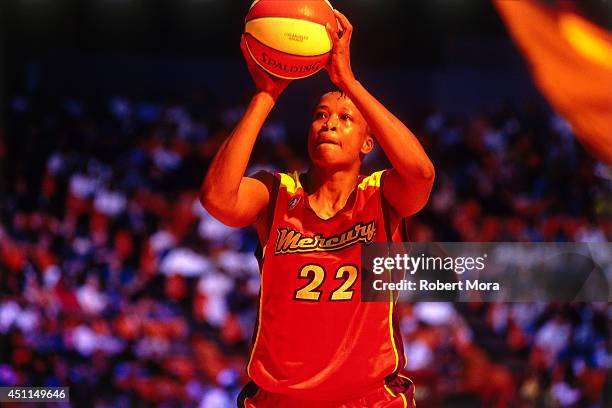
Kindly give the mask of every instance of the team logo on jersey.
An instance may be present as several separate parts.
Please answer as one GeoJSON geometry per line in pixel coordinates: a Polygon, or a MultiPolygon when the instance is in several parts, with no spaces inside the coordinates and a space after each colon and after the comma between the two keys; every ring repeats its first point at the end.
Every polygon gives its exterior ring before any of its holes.
{"type": "Polygon", "coordinates": [[[296,196],[291,199],[288,204],[288,210],[290,210],[294,208],[298,203],[301,200],[301,196],[296,196]]]}
{"type": "Polygon", "coordinates": [[[275,250],[275,255],[310,252],[333,251],[342,249],[358,243],[371,243],[376,232],[376,228],[374,220],[365,224],[361,223],[355,224],[352,228],[337,235],[325,237],[321,234],[306,235],[296,230],[284,228],[278,229],[278,233],[275,250]]]}

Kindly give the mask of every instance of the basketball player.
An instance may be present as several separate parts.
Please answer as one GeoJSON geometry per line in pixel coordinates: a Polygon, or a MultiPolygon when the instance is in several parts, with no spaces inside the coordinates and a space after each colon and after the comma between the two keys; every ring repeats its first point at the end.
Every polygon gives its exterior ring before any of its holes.
{"type": "Polygon", "coordinates": [[[247,372],[251,380],[239,397],[239,406],[266,408],[410,407],[414,405],[414,384],[399,373],[405,363],[401,338],[394,323],[393,302],[360,302],[360,244],[391,241],[396,235],[401,218],[416,213],[427,203],[434,178],[434,168],[415,136],[356,80],[350,66],[349,47],[353,28],[345,16],[336,10],[341,32],[328,31],[333,43],[332,55],[327,68],[330,79],[341,91],[324,94],[315,109],[308,137],[308,151],[312,167],[304,174],[258,173],[250,178],[244,176],[255,140],[266,118],[289,81],[269,76],[250,59],[242,39],[242,51],[257,90],[241,120],[215,156],[203,184],[201,199],[206,209],[223,223],[237,228],[255,224],[260,241],[261,286],[258,317],[247,372]],[[362,158],[374,148],[373,134],[392,164],[392,168],[363,177],[359,173],[362,158]]]}

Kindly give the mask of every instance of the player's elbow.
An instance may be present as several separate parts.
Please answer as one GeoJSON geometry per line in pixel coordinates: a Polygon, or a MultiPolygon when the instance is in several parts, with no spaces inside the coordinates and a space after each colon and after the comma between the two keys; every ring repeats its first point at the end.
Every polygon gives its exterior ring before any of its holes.
{"type": "Polygon", "coordinates": [[[407,200],[400,205],[395,208],[400,217],[408,217],[413,215],[421,211],[426,205],[429,199],[429,194],[431,191],[430,189],[426,189],[421,191],[415,191],[413,195],[407,200]]]}
{"type": "Polygon", "coordinates": [[[199,200],[202,206],[209,212],[214,209],[218,204],[218,195],[215,193],[213,188],[205,181],[205,182],[200,191],[199,200]]]}
{"type": "Polygon", "coordinates": [[[210,214],[218,220],[223,223],[227,225],[227,220],[226,222],[229,207],[227,201],[225,201],[225,205],[223,204],[223,200],[220,196],[210,189],[203,188],[200,194],[200,202],[204,209],[210,214]]]}
{"type": "Polygon", "coordinates": [[[407,186],[406,194],[402,194],[397,198],[398,202],[396,209],[400,216],[405,217],[413,215],[423,209],[429,200],[435,179],[435,169],[431,164],[421,168],[416,172],[414,171],[409,174],[413,175],[409,178],[404,179],[404,185],[407,186]]]}
{"type": "Polygon", "coordinates": [[[216,212],[224,208],[228,208],[236,199],[237,193],[238,192],[228,188],[223,184],[218,182],[215,178],[208,174],[201,187],[199,199],[204,208],[211,213],[216,212]]]}
{"type": "Polygon", "coordinates": [[[227,226],[235,228],[242,228],[251,224],[250,220],[248,220],[236,210],[231,197],[224,198],[221,196],[205,190],[200,193],[200,202],[204,209],[212,216],[220,222],[227,226]]]}
{"type": "Polygon", "coordinates": [[[201,190],[199,197],[200,204],[201,204],[203,208],[209,212],[210,212],[210,208],[212,207],[212,203],[209,195],[202,191],[201,190]]]}
{"type": "Polygon", "coordinates": [[[432,162],[428,160],[425,163],[421,164],[419,171],[420,175],[423,180],[428,181],[432,187],[435,179],[435,169],[432,162]]]}
{"type": "Polygon", "coordinates": [[[421,172],[422,181],[421,192],[421,200],[419,200],[419,204],[418,208],[415,212],[420,211],[426,204],[429,200],[430,195],[433,188],[434,183],[435,179],[435,169],[431,161],[427,160],[427,163],[422,167],[421,172]]]}
{"type": "Polygon", "coordinates": [[[427,159],[417,163],[408,163],[405,167],[396,169],[401,178],[408,184],[412,184],[417,183],[425,187],[429,186],[429,188],[433,187],[435,176],[435,169],[432,163],[427,159]]]}

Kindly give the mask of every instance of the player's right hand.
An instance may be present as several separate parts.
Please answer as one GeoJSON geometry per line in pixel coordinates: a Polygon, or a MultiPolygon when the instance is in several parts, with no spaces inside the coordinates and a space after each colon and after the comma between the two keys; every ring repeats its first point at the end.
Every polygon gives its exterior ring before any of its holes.
{"type": "Polygon", "coordinates": [[[276,77],[269,74],[256,64],[248,52],[244,35],[241,35],[240,47],[248,69],[258,91],[268,93],[276,100],[283,91],[292,81],[292,80],[276,77]]]}

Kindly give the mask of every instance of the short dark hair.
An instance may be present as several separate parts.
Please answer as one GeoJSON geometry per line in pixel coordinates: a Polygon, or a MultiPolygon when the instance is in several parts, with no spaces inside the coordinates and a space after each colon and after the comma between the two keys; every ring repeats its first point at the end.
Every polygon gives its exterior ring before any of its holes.
{"type": "Polygon", "coordinates": [[[312,106],[312,112],[310,113],[314,114],[314,110],[317,106],[322,97],[330,93],[340,93],[340,97],[342,97],[350,99],[346,93],[340,89],[338,88],[334,88],[319,95],[312,106]]]}
{"type": "MultiPolygon", "coordinates": [[[[334,88],[330,90],[329,90],[318,96],[318,98],[313,107],[313,112],[312,110],[311,114],[314,114],[314,109],[316,109],[316,107],[321,98],[325,95],[331,93],[339,93],[341,98],[342,97],[350,99],[348,96],[342,89],[338,88],[334,88]]],[[[368,124],[366,122],[367,130],[367,131],[370,137],[374,137],[373,131],[372,130],[368,124]]]]}

